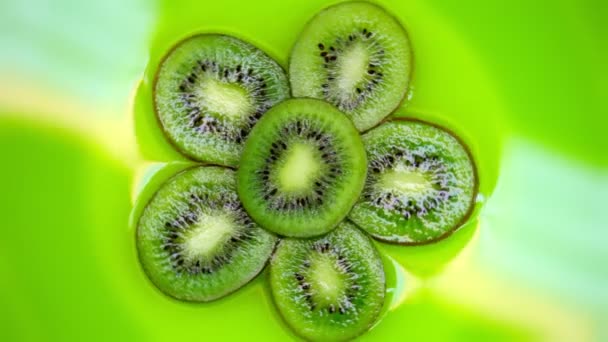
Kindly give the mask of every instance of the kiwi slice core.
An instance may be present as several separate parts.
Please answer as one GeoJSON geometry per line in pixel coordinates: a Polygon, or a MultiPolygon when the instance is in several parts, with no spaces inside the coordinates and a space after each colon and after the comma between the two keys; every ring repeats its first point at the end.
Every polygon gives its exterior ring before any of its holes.
{"type": "Polygon", "coordinates": [[[332,340],[349,340],[361,334],[371,327],[376,320],[384,302],[385,286],[385,277],[382,262],[370,239],[351,223],[345,221],[329,234],[313,239],[285,239],[280,242],[271,261],[270,272],[270,283],[273,297],[280,312],[288,325],[298,334],[306,339],[323,341],[332,340]]]}
{"type": "Polygon", "coordinates": [[[191,158],[200,161],[227,166],[236,167],[240,156],[242,144],[252,127],[268,108],[288,97],[289,93],[288,81],[283,69],[265,53],[253,46],[234,37],[214,34],[200,34],[187,39],[179,43],[166,55],[157,72],[154,88],[154,103],[157,116],[167,137],[179,151],[191,158]]]}
{"type": "Polygon", "coordinates": [[[381,8],[373,4],[362,2],[348,2],[329,7],[318,14],[306,25],[292,51],[289,68],[291,85],[294,96],[319,98],[328,101],[350,116],[357,128],[361,131],[367,130],[378,123],[398,106],[408,90],[411,71],[411,49],[407,33],[398,21],[381,8]]]}
{"type": "Polygon", "coordinates": [[[366,170],[366,155],[358,132],[347,117],[328,103],[312,99],[291,99],[283,102],[269,110],[253,129],[245,145],[238,174],[238,190],[241,201],[253,219],[265,228],[285,236],[307,237],[323,234],[334,228],[347,214],[359,196],[365,182],[366,170]]]}
{"type": "Polygon", "coordinates": [[[143,269],[153,283],[165,294],[178,299],[192,301],[209,301],[223,296],[239,288],[259,273],[272,253],[276,239],[273,235],[256,225],[246,213],[239,201],[236,192],[235,174],[232,170],[215,167],[196,167],[179,173],[162,185],[145,208],[139,220],[137,231],[137,247],[143,269]]]}
{"type": "Polygon", "coordinates": [[[423,122],[404,120],[395,120],[383,124],[364,134],[363,138],[369,158],[368,167],[368,178],[362,196],[349,215],[351,220],[378,239],[390,242],[406,244],[419,244],[432,242],[447,236],[467,219],[471,212],[477,191],[477,180],[475,164],[468,150],[459,139],[446,130],[423,122]]]}
{"type": "Polygon", "coordinates": [[[432,192],[441,188],[434,182],[436,177],[435,170],[427,170],[422,168],[410,167],[405,163],[397,163],[393,169],[387,170],[381,173],[375,186],[377,191],[381,191],[384,189],[388,189],[398,197],[411,197],[415,198],[432,197],[432,192]]]}
{"type": "Polygon", "coordinates": [[[279,162],[277,170],[278,182],[279,189],[287,193],[291,192],[295,194],[303,192],[311,188],[312,182],[316,179],[320,172],[323,161],[318,151],[312,145],[297,142],[288,148],[284,155],[279,162]]]}
{"type": "Polygon", "coordinates": [[[195,92],[194,103],[210,113],[223,113],[229,119],[236,120],[245,116],[253,110],[255,105],[254,99],[249,96],[247,89],[239,85],[222,82],[210,77],[206,77],[200,81],[198,85],[200,90],[195,92]]]}
{"type": "Polygon", "coordinates": [[[305,270],[303,276],[310,279],[310,286],[316,290],[312,295],[312,300],[317,303],[322,307],[329,307],[332,303],[336,303],[347,294],[349,273],[344,268],[340,266],[339,260],[335,257],[321,252],[315,252],[310,257],[310,265],[309,270],[305,270]]]}
{"type": "Polygon", "coordinates": [[[192,226],[192,228],[185,232],[181,237],[176,239],[174,242],[183,245],[182,251],[186,262],[193,263],[199,260],[203,260],[203,263],[210,263],[235,232],[234,222],[233,218],[226,215],[216,214],[215,216],[202,214],[192,226]]]}

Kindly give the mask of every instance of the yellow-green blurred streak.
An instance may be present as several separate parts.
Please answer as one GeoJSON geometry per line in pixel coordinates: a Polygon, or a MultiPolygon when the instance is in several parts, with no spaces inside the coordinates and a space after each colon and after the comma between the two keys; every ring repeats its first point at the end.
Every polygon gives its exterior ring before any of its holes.
{"type": "Polygon", "coordinates": [[[146,332],[139,329],[137,320],[133,320],[112,287],[105,262],[107,255],[115,252],[118,245],[126,244],[124,233],[107,235],[107,229],[120,229],[119,223],[129,212],[128,186],[130,170],[112,162],[98,144],[68,130],[37,123],[28,123],[20,119],[1,117],[0,122],[0,148],[3,166],[1,172],[3,194],[0,198],[3,220],[0,253],[3,267],[2,278],[3,305],[1,334],[8,340],[81,340],[95,336],[101,340],[145,336],[146,332]],[[108,237],[111,243],[105,243],[103,237],[108,237]]]}

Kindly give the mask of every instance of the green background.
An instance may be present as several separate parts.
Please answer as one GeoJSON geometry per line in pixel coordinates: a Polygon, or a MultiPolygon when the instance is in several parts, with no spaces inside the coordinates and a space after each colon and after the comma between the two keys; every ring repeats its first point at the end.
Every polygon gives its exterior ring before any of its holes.
{"type": "MultiPolygon", "coordinates": [[[[197,31],[232,33],[261,47],[285,67],[290,48],[307,19],[332,2],[318,1],[118,1],[8,1],[0,4],[0,240],[0,341],[81,340],[285,340],[294,338],[273,310],[264,275],[227,299],[209,304],[183,304],[165,297],[148,282],[137,262],[130,213],[139,209],[153,187],[182,165],[165,163],[178,159],[155,129],[149,109],[149,82],[160,56],[176,41],[197,31]]],[[[380,245],[389,277],[389,302],[380,323],[361,339],[460,340],[608,340],[608,267],[606,198],[608,194],[608,109],[605,101],[608,75],[608,4],[603,1],[407,1],[380,2],[404,23],[413,42],[415,66],[411,98],[397,114],[437,122],[454,130],[470,145],[480,168],[481,192],[475,216],[452,237],[435,245],[410,248],[380,245]]]]}

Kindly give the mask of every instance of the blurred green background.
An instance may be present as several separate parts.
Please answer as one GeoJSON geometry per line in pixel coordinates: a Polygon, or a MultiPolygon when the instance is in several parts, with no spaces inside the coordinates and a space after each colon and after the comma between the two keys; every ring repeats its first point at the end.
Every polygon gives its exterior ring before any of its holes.
{"type": "MultiPolygon", "coordinates": [[[[306,20],[332,1],[162,1],[110,0],[98,2],[60,0],[0,1],[0,222],[0,341],[135,340],[282,340],[295,339],[274,312],[263,275],[226,300],[203,305],[183,304],[163,296],[147,280],[137,263],[133,228],[128,221],[138,193],[148,194],[153,184],[162,181],[165,163],[175,159],[150,123],[148,82],[159,58],[177,40],[195,32],[207,31],[232,33],[261,47],[286,67],[289,50],[306,20]]],[[[391,277],[390,300],[382,320],[362,340],[462,341],[467,340],[535,340],[608,341],[608,216],[605,212],[608,194],[608,106],[606,102],[608,71],[608,3],[604,1],[484,1],[407,0],[379,2],[402,21],[409,31],[416,56],[412,98],[397,114],[423,118],[451,127],[470,144],[480,168],[481,190],[476,216],[452,237],[435,245],[410,248],[380,245],[391,277]]]]}

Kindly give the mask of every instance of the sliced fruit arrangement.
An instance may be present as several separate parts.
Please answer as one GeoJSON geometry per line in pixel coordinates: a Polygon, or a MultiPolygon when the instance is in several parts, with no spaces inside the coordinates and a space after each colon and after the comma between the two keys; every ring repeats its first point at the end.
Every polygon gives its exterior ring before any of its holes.
{"type": "Polygon", "coordinates": [[[157,72],[154,88],[154,104],[158,118],[167,137],[180,152],[196,160],[221,165],[236,167],[244,140],[255,123],[270,107],[289,96],[288,82],[284,71],[273,59],[257,48],[234,37],[212,34],[202,34],[187,39],[175,46],[165,57],[157,72]]]}
{"type": "Polygon", "coordinates": [[[234,172],[228,169],[216,167],[196,167],[179,173],[161,186],[144,210],[137,227],[137,246],[140,260],[144,270],[152,282],[167,295],[183,300],[192,301],[210,301],[221,297],[239,288],[258,274],[265,265],[275,246],[276,237],[253,222],[244,210],[236,194],[236,184],[234,172]]]}
{"type": "Polygon", "coordinates": [[[349,115],[358,129],[364,131],[374,126],[395,109],[405,97],[408,88],[412,66],[412,52],[406,31],[397,20],[380,7],[366,2],[346,2],[327,8],[316,15],[306,26],[292,50],[289,69],[292,92],[295,97],[312,97],[326,100],[349,115]]]}
{"type": "Polygon", "coordinates": [[[344,219],[362,191],[366,175],[366,154],[358,132],[347,117],[328,103],[312,99],[294,99],[285,101],[269,110],[253,129],[244,149],[238,172],[238,193],[249,214],[263,227],[281,235],[296,237],[310,237],[328,232],[344,219]]]}
{"type": "Polygon", "coordinates": [[[407,33],[399,22],[381,8],[365,2],[346,2],[327,8],[310,20],[292,50],[289,69],[292,94],[300,99],[289,99],[288,80],[281,66],[257,48],[234,37],[205,33],[182,41],[169,52],[159,66],[153,91],[154,103],[159,124],[176,149],[199,162],[230,167],[197,166],[178,173],[160,186],[141,212],[137,225],[136,244],[142,268],[155,286],[169,296],[186,301],[208,302],[233,292],[257,276],[270,259],[269,279],[273,299],[286,324],[301,338],[320,341],[351,340],[374,326],[384,305],[386,288],[383,262],[368,235],[385,242],[404,244],[429,244],[448,236],[467,220],[473,209],[478,183],[475,164],[466,146],[448,130],[420,121],[397,119],[382,122],[400,103],[408,90],[412,65],[412,53],[407,33]]]}
{"type": "Polygon", "coordinates": [[[376,320],[384,304],[385,286],[385,277],[382,262],[374,246],[368,237],[350,223],[343,222],[332,232],[316,239],[285,239],[280,242],[272,259],[270,269],[270,283],[273,296],[277,306],[286,323],[301,336],[307,339],[320,341],[349,340],[365,332],[376,320]]]}
{"type": "Polygon", "coordinates": [[[477,191],[476,169],[469,152],[459,139],[444,129],[425,123],[417,121],[395,120],[384,124],[366,133],[363,137],[369,159],[368,177],[363,194],[349,216],[351,220],[378,239],[390,242],[408,244],[418,244],[431,242],[446,236],[463,223],[471,212],[477,191]]]}

